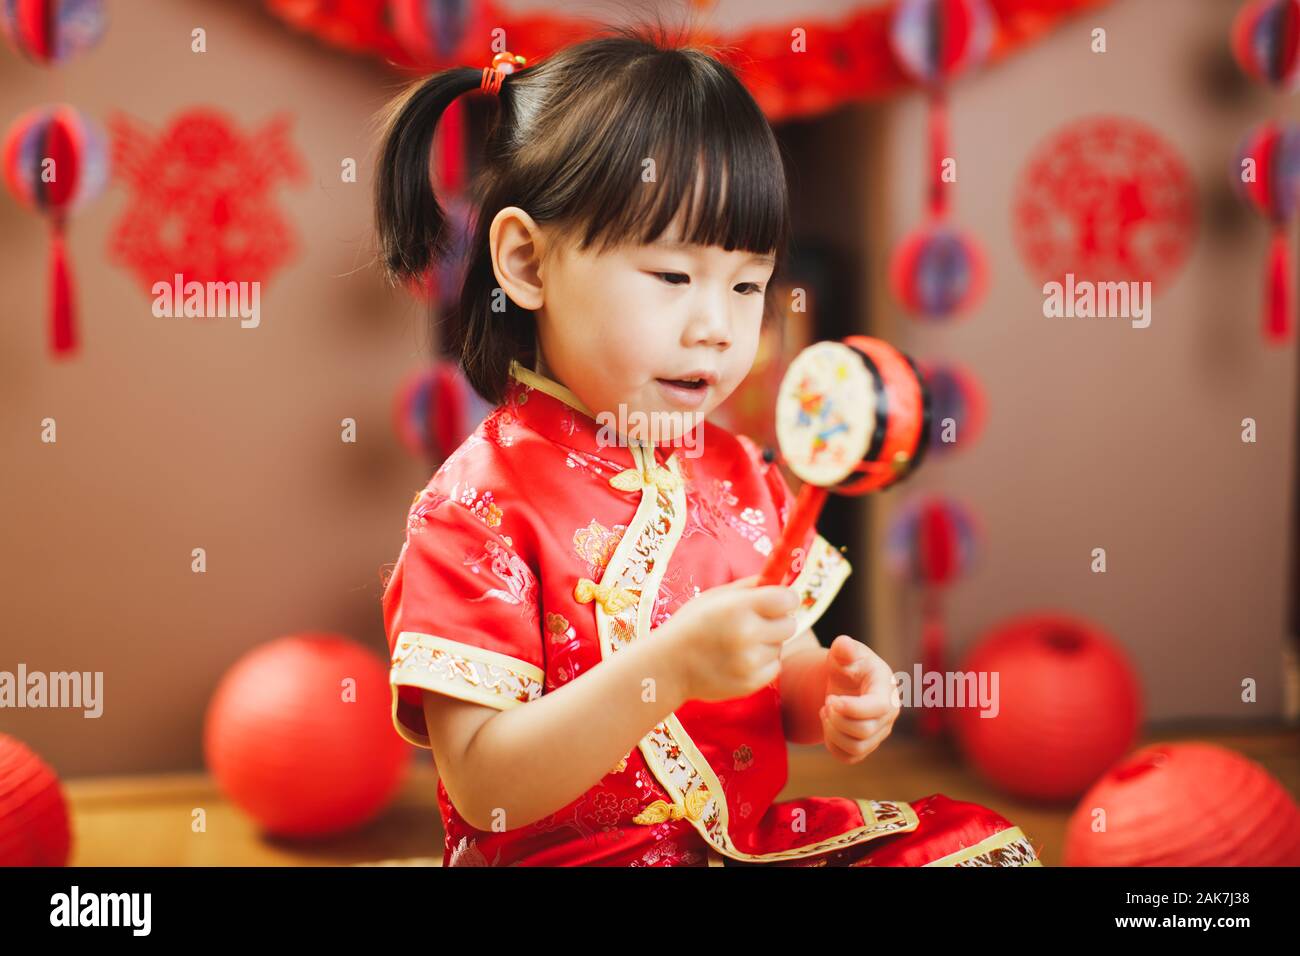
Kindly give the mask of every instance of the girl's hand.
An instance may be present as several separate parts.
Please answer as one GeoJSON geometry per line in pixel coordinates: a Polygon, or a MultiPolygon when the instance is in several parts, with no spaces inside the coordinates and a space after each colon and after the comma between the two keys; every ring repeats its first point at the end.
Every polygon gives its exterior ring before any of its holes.
{"type": "Polygon", "coordinates": [[[888,665],[865,645],[846,635],[839,635],[831,645],[827,658],[827,693],[821,713],[825,744],[836,760],[851,764],[858,762],[875,750],[889,734],[901,709],[892,672],[888,665]]]}
{"type": "Polygon", "coordinates": [[[758,574],[698,593],[683,605],[661,628],[663,638],[673,642],[672,657],[678,663],[682,698],[705,701],[726,700],[746,696],[779,679],[781,646],[795,634],[798,597],[792,588],[778,585],[755,587],[758,574]]]}

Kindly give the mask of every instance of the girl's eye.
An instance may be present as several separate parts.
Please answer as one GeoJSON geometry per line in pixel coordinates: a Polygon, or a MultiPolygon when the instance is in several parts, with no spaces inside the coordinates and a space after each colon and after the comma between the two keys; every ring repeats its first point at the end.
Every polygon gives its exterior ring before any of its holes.
{"type": "Polygon", "coordinates": [[[763,292],[762,284],[750,282],[751,283],[743,283],[737,286],[735,290],[745,295],[760,294],[763,292]]]}
{"type": "Polygon", "coordinates": [[[685,274],[672,272],[655,272],[654,275],[671,284],[677,285],[684,284],[689,282],[689,276],[685,274]]]}

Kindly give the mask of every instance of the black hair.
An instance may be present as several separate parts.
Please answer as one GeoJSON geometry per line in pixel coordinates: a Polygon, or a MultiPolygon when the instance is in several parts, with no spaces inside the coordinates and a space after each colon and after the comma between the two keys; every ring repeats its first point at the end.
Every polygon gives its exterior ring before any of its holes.
{"type": "MultiPolygon", "coordinates": [[[[506,78],[499,92],[499,112],[485,139],[483,160],[472,185],[474,213],[459,305],[450,324],[453,350],[474,390],[494,405],[503,399],[512,358],[532,368],[535,358],[534,317],[497,290],[487,232],[498,209],[513,205],[579,241],[581,248],[605,249],[626,242],[651,242],[660,237],[680,210],[685,208],[684,241],[777,256],[779,266],[789,240],[789,206],[784,167],[776,139],[760,108],[730,68],[708,51],[680,46],[643,28],[624,28],[568,46],[506,78]],[[654,162],[653,186],[643,181],[648,159],[654,162]]],[[[479,87],[481,68],[451,68],[415,82],[389,106],[383,125],[375,190],[376,226],[380,263],[392,281],[416,280],[450,251],[452,228],[430,182],[430,150],[437,122],[452,100],[479,87]]]]}

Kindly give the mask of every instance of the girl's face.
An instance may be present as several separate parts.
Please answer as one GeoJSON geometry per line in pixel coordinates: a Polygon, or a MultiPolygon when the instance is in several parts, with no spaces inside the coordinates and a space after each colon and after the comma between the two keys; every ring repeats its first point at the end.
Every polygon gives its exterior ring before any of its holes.
{"type": "Polygon", "coordinates": [[[691,430],[735,390],[752,366],[758,348],[766,286],[773,272],[773,257],[714,246],[682,245],[679,220],[656,243],[626,244],[601,253],[562,241],[553,244],[538,273],[545,303],[535,311],[541,359],[538,370],[571,389],[595,414],[609,413],[611,423],[627,422],[626,435],[644,441],[668,442],[691,430]],[[685,379],[700,379],[699,385],[672,384],[685,379]]]}

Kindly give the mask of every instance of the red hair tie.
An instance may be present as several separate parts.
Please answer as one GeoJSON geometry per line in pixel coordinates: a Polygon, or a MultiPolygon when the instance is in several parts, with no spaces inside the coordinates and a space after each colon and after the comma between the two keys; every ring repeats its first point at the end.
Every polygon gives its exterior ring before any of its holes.
{"type": "Polygon", "coordinates": [[[498,95],[505,76],[512,74],[518,69],[525,65],[525,58],[503,51],[495,55],[490,66],[483,69],[480,88],[483,92],[498,95]]]}

